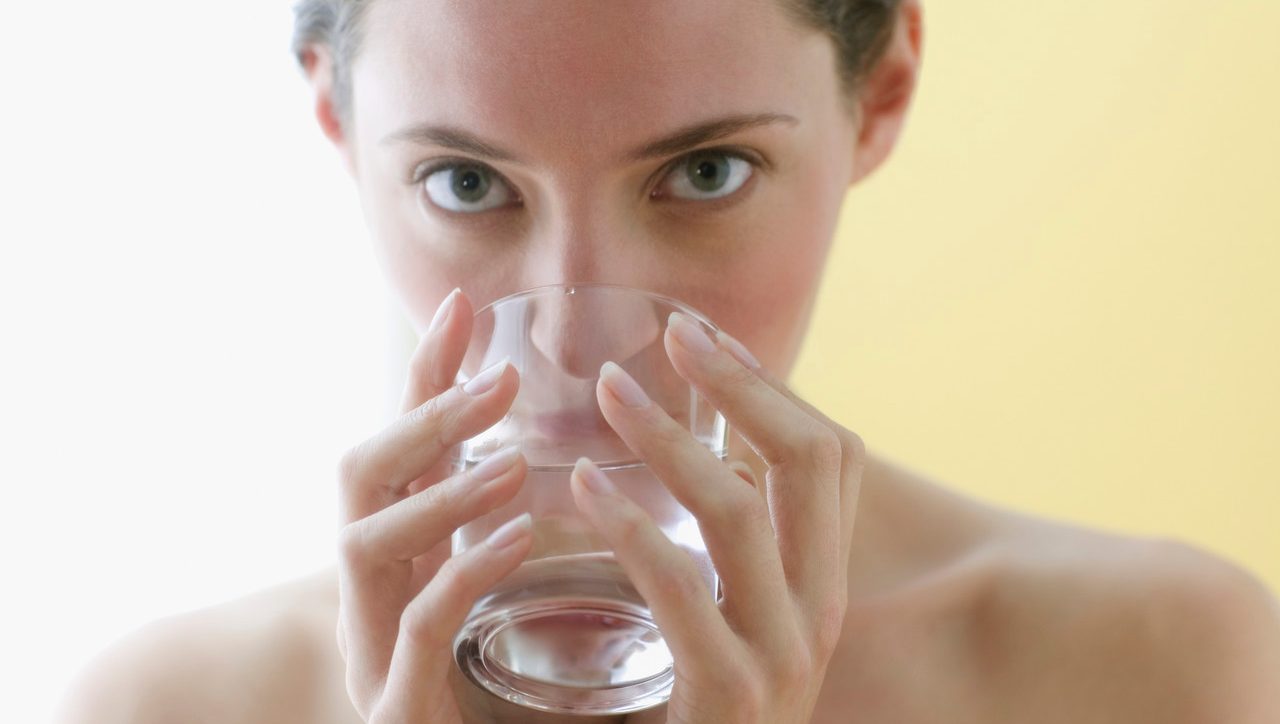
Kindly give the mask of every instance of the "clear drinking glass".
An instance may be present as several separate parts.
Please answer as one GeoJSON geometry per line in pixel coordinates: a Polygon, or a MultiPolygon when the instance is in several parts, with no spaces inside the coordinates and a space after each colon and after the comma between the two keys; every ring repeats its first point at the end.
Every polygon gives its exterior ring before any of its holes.
{"type": "Polygon", "coordinates": [[[526,511],[532,514],[534,545],[523,564],[478,600],[454,640],[455,662],[473,682],[510,702],[549,712],[600,715],[637,711],[667,701],[673,681],[672,658],[646,604],[617,563],[609,547],[576,508],[569,487],[569,475],[578,457],[589,456],[625,494],[648,512],[669,539],[689,553],[715,596],[718,580],[695,519],[609,426],[599,408],[595,394],[601,364],[612,359],[634,377],[648,395],[723,460],[727,452],[728,429],[724,419],[676,372],[666,354],[662,337],[671,311],[687,313],[713,335],[716,329],[704,316],[680,301],[624,286],[591,283],[554,285],[526,290],[495,301],[476,312],[472,338],[460,371],[460,382],[508,356],[521,375],[519,391],[508,414],[491,428],[455,447],[454,472],[468,469],[507,445],[519,443],[530,467],[522,489],[510,503],[456,530],[451,541],[454,554],[480,542],[502,523],[526,511]]]}

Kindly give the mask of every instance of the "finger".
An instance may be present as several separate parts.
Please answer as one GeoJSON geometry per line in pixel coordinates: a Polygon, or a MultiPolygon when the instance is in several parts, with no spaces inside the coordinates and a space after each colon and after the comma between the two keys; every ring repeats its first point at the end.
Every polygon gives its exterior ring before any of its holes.
{"type": "Polygon", "coordinates": [[[828,428],[719,346],[703,330],[702,326],[684,314],[672,313],[664,340],[669,356],[677,371],[705,397],[770,467],[766,480],[768,503],[787,580],[804,597],[832,588],[832,572],[840,563],[840,442],[834,431],[828,428]]]}
{"type": "Polygon", "coordinates": [[[517,493],[525,468],[517,447],[501,450],[466,472],[460,473],[360,520],[348,524],[341,530],[339,549],[340,618],[339,649],[350,663],[349,686],[366,695],[379,689],[379,681],[390,660],[398,632],[398,620],[406,602],[434,576],[448,556],[450,535],[457,527],[506,503],[517,493]]]}
{"type": "Polygon", "coordinates": [[[518,446],[511,446],[492,454],[477,465],[366,517],[348,524],[341,533],[342,559],[365,576],[379,577],[380,566],[412,560],[447,538],[460,526],[498,507],[514,497],[528,467],[518,446]]]}
{"type": "MultiPolygon", "coordinates": [[[[458,287],[445,297],[411,357],[399,408],[401,415],[419,406],[452,386],[469,343],[472,331],[473,315],[469,299],[458,287]]],[[[408,485],[410,492],[420,490],[450,473],[448,461],[440,460],[426,469],[408,485]]]]}
{"type": "Polygon", "coordinates": [[[830,581],[831,586],[826,593],[814,592],[802,603],[809,613],[815,638],[827,646],[834,646],[840,635],[846,610],[848,573],[863,473],[866,465],[865,445],[860,436],[836,422],[795,393],[786,383],[764,367],[746,347],[723,330],[718,330],[716,335],[718,347],[727,351],[746,367],[754,370],[761,379],[815,418],[835,431],[841,442],[842,449],[839,498],[840,520],[839,564],[830,581]]]}
{"type": "Polygon", "coordinates": [[[345,663],[347,659],[345,632],[343,621],[342,607],[339,605],[335,634],[340,657],[345,663]]]}
{"type": "Polygon", "coordinates": [[[504,359],[477,375],[465,385],[454,386],[401,416],[387,428],[347,452],[339,465],[340,498],[342,522],[347,523],[366,517],[403,497],[409,484],[442,459],[452,446],[483,431],[498,421],[510,406],[518,391],[518,374],[508,360],[504,359]]]}
{"type": "Polygon", "coordinates": [[[737,460],[729,463],[729,468],[742,479],[754,488],[758,488],[758,481],[753,470],[747,462],[743,461],[737,460]]]}
{"type": "Polygon", "coordinates": [[[859,435],[833,420],[797,394],[783,381],[766,368],[748,351],[744,345],[723,330],[717,330],[717,344],[734,356],[740,363],[756,372],[761,379],[813,417],[836,432],[841,441],[842,450],[840,504],[841,514],[841,570],[847,570],[863,473],[866,465],[866,452],[864,442],[859,435]]]}
{"type": "Polygon", "coordinates": [[[645,511],[618,490],[603,472],[587,458],[580,458],[570,475],[571,489],[576,504],[611,547],[619,564],[647,604],[678,666],[694,673],[707,674],[725,656],[730,656],[739,646],[736,637],[714,602],[713,595],[689,554],[670,541],[645,511]]]}
{"type": "Polygon", "coordinates": [[[637,383],[618,364],[609,361],[602,366],[597,396],[603,415],[615,431],[698,521],[698,527],[724,587],[724,598],[734,618],[746,625],[752,635],[766,633],[779,608],[790,603],[783,567],[766,504],[755,489],[742,485],[739,477],[727,465],[661,408],[650,401],[637,383]]]}
{"type": "Polygon", "coordinates": [[[449,667],[453,666],[452,641],[477,598],[518,566],[532,547],[530,514],[525,513],[500,527],[483,542],[446,561],[438,573],[406,607],[400,620],[400,629],[387,676],[387,683],[379,708],[389,714],[387,721],[461,721],[448,680],[449,667]]]}
{"type": "Polygon", "coordinates": [[[399,408],[401,414],[413,409],[452,386],[470,340],[473,312],[469,299],[459,288],[455,288],[441,303],[427,330],[422,336],[410,360],[409,369],[399,408]]]}

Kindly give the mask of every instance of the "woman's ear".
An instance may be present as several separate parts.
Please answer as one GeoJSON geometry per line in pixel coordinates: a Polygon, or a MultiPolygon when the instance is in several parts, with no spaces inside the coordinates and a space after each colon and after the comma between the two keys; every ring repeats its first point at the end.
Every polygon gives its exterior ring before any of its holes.
{"type": "Polygon", "coordinates": [[[314,98],[313,105],[315,117],[323,133],[336,147],[349,174],[355,177],[355,167],[351,143],[337,113],[334,101],[333,64],[331,54],[326,46],[313,44],[303,52],[302,65],[312,89],[314,98]]]}
{"type": "Polygon", "coordinates": [[[920,0],[902,0],[892,36],[879,61],[865,79],[857,100],[857,110],[859,122],[851,185],[870,175],[889,155],[903,126],[916,85],[921,63],[922,27],[922,14],[920,0]]]}

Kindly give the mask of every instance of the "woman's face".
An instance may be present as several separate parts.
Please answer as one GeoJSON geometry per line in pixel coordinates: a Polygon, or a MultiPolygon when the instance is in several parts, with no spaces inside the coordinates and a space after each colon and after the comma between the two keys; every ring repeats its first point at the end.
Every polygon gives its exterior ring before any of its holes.
{"type": "Polygon", "coordinates": [[[743,342],[773,371],[789,372],[803,335],[845,190],[852,180],[856,130],[839,94],[834,45],[824,34],[799,26],[776,0],[650,0],[638,3],[549,0],[495,3],[377,0],[369,9],[362,48],[352,68],[353,127],[345,147],[378,257],[418,332],[425,331],[440,300],[459,285],[477,307],[519,289],[560,282],[605,282],[645,288],[686,301],[743,342]]]}

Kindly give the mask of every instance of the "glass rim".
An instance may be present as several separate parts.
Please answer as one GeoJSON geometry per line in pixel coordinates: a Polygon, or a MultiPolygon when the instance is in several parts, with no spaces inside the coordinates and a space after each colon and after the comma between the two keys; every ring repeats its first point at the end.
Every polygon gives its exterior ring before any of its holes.
{"type": "MultiPolygon", "coordinates": [[[[688,315],[715,333],[720,329],[702,313],[688,304],[672,297],[645,289],[621,284],[601,282],[561,282],[532,287],[505,295],[484,305],[474,313],[473,318],[479,318],[484,312],[495,313],[497,306],[521,300],[547,296],[556,293],[571,294],[577,289],[620,291],[638,295],[667,304],[688,315]]],[[[626,458],[595,462],[603,468],[609,470],[647,466],[646,462],[637,456],[626,458]]],[[[575,462],[544,464],[528,464],[529,471],[546,472],[568,472],[576,466],[575,462]]],[[[449,457],[455,470],[469,462],[479,463],[483,458],[472,461],[457,455],[456,451],[449,457]]],[[[717,448],[706,446],[716,456],[727,456],[729,445],[727,433],[724,445],[717,448]]],[[[723,415],[717,410],[717,415],[723,415]]]]}
{"type": "Polygon", "coordinates": [[[632,293],[665,303],[676,308],[710,329],[714,333],[721,330],[706,315],[686,303],[672,297],[642,288],[613,283],[599,282],[563,282],[537,286],[511,293],[487,303],[474,313],[473,318],[478,318],[485,312],[492,312],[500,305],[530,298],[547,296],[557,291],[564,294],[573,294],[577,289],[622,291],[632,293]]]}

